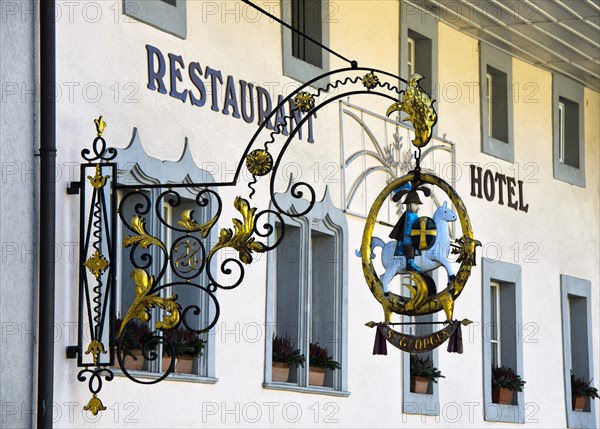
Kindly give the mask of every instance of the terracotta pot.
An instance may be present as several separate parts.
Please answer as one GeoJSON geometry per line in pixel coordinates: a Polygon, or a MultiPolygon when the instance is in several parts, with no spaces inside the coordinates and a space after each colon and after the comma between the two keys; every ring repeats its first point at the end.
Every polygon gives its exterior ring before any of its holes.
{"type": "Polygon", "coordinates": [[[508,405],[512,404],[513,390],[506,388],[499,388],[497,387],[492,389],[492,402],[500,404],[508,404],[508,405]]]}
{"type": "MultiPolygon", "coordinates": [[[[139,371],[143,369],[144,362],[145,360],[142,354],[141,350],[137,349],[132,351],[132,354],[136,357],[136,361],[132,356],[124,355],[123,360],[123,367],[129,371],[139,371]]],[[[114,363],[115,367],[119,367],[119,364],[117,356],[117,352],[115,350],[114,355],[114,363]]]]}
{"type": "Polygon", "coordinates": [[[585,396],[573,396],[572,399],[572,407],[574,411],[584,411],[584,410],[586,403],[587,397],[585,396]]]}
{"type": "Polygon", "coordinates": [[[417,376],[411,376],[411,392],[415,393],[426,394],[429,387],[430,382],[431,381],[423,377],[417,376]]]}
{"type": "Polygon", "coordinates": [[[311,366],[309,372],[309,385],[316,386],[323,386],[324,382],[325,373],[326,369],[325,368],[315,367],[311,366]]]}
{"type": "MultiPolygon", "coordinates": [[[[174,366],[173,373],[188,374],[193,374],[193,369],[194,357],[186,356],[182,356],[180,357],[176,357],[174,366]]],[[[165,354],[162,358],[162,365],[161,363],[162,372],[166,372],[168,370],[171,363],[171,357],[165,354]]]]}
{"type": "MultiPolygon", "coordinates": [[[[161,369],[163,373],[167,371],[168,370],[171,363],[171,357],[167,355],[162,356],[161,369]]],[[[177,360],[175,360],[174,372],[176,371],[177,367],[177,360]]]]}
{"type": "Polygon", "coordinates": [[[175,372],[178,373],[192,374],[192,370],[193,366],[194,358],[189,356],[182,356],[177,358],[175,366],[175,372]]]}
{"type": "Polygon", "coordinates": [[[290,368],[290,364],[281,362],[272,362],[272,376],[271,378],[272,382],[287,382],[289,377],[290,368]]]}

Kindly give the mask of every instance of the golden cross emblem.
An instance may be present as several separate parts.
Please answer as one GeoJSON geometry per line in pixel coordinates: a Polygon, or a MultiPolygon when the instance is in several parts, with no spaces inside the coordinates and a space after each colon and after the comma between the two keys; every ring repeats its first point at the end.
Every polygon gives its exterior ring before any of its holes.
{"type": "Polygon", "coordinates": [[[419,250],[426,249],[427,245],[426,239],[427,235],[432,235],[436,237],[437,233],[436,229],[427,230],[427,218],[419,218],[419,230],[411,230],[410,235],[413,236],[420,236],[419,243],[419,250]]]}

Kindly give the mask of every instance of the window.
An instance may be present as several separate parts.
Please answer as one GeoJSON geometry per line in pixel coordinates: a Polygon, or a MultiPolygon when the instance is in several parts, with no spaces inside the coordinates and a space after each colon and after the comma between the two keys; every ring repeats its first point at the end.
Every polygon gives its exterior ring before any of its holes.
{"type": "Polygon", "coordinates": [[[511,367],[523,380],[527,380],[523,373],[523,358],[522,341],[519,340],[522,323],[521,284],[521,267],[514,264],[483,258],[482,282],[483,288],[482,298],[483,342],[484,412],[484,420],[518,423],[524,423],[524,392],[514,392],[512,405],[503,405],[492,402],[492,369],[494,365],[511,367]]]}
{"type": "Polygon", "coordinates": [[[123,13],[126,15],[148,24],[184,39],[187,37],[187,29],[186,0],[123,0],[123,13]]]}
{"type": "MultiPolygon", "coordinates": [[[[348,364],[347,360],[347,227],[344,214],[327,198],[317,204],[306,216],[299,219],[287,217],[282,241],[273,254],[274,258],[268,265],[267,310],[267,324],[271,329],[266,339],[265,386],[270,388],[347,395],[348,364]],[[293,344],[306,357],[304,366],[291,366],[287,381],[275,382],[272,377],[272,340],[274,336],[289,338],[293,344]],[[341,369],[325,371],[323,385],[319,386],[312,380],[310,358],[311,343],[326,350],[327,355],[340,364],[341,369]]],[[[280,193],[277,197],[280,205],[286,210],[290,208],[293,199],[280,193]]],[[[280,224],[276,233],[281,234],[282,230],[280,224]]]]}
{"type": "Polygon", "coordinates": [[[489,45],[480,42],[480,78],[482,126],[482,151],[488,154],[510,162],[514,162],[513,119],[512,74],[512,57],[489,45]]]}
{"type": "Polygon", "coordinates": [[[553,155],[554,178],[581,187],[585,187],[584,139],[583,106],[583,89],[581,85],[559,75],[553,75],[553,132],[554,136],[553,147],[553,155]]]}
{"type": "Polygon", "coordinates": [[[409,77],[415,73],[415,41],[412,37],[408,37],[407,40],[407,73],[406,77],[409,77]]]}
{"type": "Polygon", "coordinates": [[[592,380],[593,387],[600,387],[594,379],[593,368],[591,306],[591,281],[564,275],[560,275],[561,291],[564,369],[565,393],[565,403],[568,427],[589,428],[595,427],[595,405],[588,399],[583,412],[573,411],[571,387],[571,371],[575,377],[588,381],[592,380]]]}
{"type": "MultiPolygon", "coordinates": [[[[302,82],[307,82],[329,70],[329,56],[327,52],[304,36],[282,26],[283,60],[283,74],[302,82]]],[[[329,42],[329,0],[281,0],[281,7],[282,19],[306,35],[326,46],[329,42]]],[[[314,85],[321,87],[328,83],[328,78],[325,78],[314,85]]]]}
{"type": "MultiPolygon", "coordinates": [[[[186,233],[176,229],[183,229],[176,224],[186,210],[195,210],[194,219],[201,224],[209,220],[204,209],[200,211],[190,192],[189,198],[182,198],[174,207],[167,201],[168,197],[159,201],[162,221],[159,220],[153,210],[142,216],[145,220],[145,230],[151,235],[160,239],[172,255],[172,259],[177,269],[169,263],[160,284],[169,285],[160,291],[163,297],[177,296],[182,309],[191,308],[186,319],[190,329],[200,330],[209,324],[209,318],[215,311],[214,305],[208,294],[186,283],[186,273],[191,273],[201,262],[193,257],[200,250],[198,242],[194,239],[188,239],[186,233]],[[192,315],[194,308],[200,308],[200,316],[192,315]]],[[[156,263],[152,265],[149,274],[157,278],[161,267],[164,262],[164,254],[151,247],[147,249],[138,249],[132,253],[132,247],[125,248],[121,247],[119,258],[120,264],[117,274],[117,283],[119,292],[117,296],[117,318],[122,319],[132,304],[136,296],[132,273],[136,267],[131,260],[137,261],[137,268],[145,262],[144,255],[150,255],[156,263]]],[[[161,190],[140,190],[127,193],[122,191],[119,196],[119,202],[124,202],[120,206],[124,219],[129,222],[136,215],[135,206],[147,207],[149,200],[154,207],[161,190]]],[[[212,347],[212,337],[206,333],[197,335],[205,344],[201,356],[190,359],[189,368],[183,369],[183,359],[178,359],[174,373],[208,376],[210,355],[207,348],[212,347]]],[[[170,362],[170,357],[150,362],[140,357],[139,363],[144,365],[133,369],[154,372],[165,372],[170,362]]],[[[138,320],[133,321],[145,331],[153,331],[156,321],[163,318],[163,310],[152,309],[150,322],[144,327],[138,320]]],[[[119,220],[119,236],[118,243],[122,243],[126,236],[136,235],[119,220]]],[[[205,271],[193,281],[204,286],[208,283],[205,271]]],[[[156,350],[159,356],[165,356],[167,349],[158,343],[156,350]]]]}
{"type": "Polygon", "coordinates": [[[500,71],[488,66],[486,76],[486,100],[488,108],[487,116],[488,130],[488,136],[496,140],[506,143],[509,141],[508,130],[508,116],[507,99],[506,95],[508,90],[506,73],[500,71]]]}
{"type": "Polygon", "coordinates": [[[322,43],[322,15],[321,2],[313,0],[292,0],[292,27],[304,33],[304,36],[292,31],[292,56],[322,69],[323,57],[322,48],[305,37],[307,36],[321,43],[322,43]]]}

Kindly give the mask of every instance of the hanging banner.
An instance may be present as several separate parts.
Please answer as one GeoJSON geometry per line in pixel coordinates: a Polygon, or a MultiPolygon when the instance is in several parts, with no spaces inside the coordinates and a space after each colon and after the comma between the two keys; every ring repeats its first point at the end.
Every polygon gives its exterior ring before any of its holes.
{"type": "Polygon", "coordinates": [[[466,326],[472,322],[467,319],[463,319],[462,321],[454,320],[441,330],[427,335],[418,336],[401,333],[394,330],[388,325],[382,323],[368,322],[365,326],[372,327],[377,327],[377,331],[373,354],[387,354],[387,349],[385,345],[385,340],[398,349],[411,353],[421,353],[430,351],[438,347],[451,337],[452,339],[448,347],[448,352],[462,353],[462,334],[460,328],[461,324],[466,326]]]}

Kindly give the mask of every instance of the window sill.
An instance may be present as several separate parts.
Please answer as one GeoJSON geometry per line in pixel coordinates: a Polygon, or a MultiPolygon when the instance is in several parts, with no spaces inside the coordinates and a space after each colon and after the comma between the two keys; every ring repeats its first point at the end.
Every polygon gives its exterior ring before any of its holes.
{"type": "Polygon", "coordinates": [[[289,391],[301,393],[312,394],[318,394],[322,395],[342,397],[346,397],[350,396],[350,392],[346,391],[339,391],[332,388],[325,387],[309,386],[299,386],[295,384],[287,383],[263,383],[263,388],[267,389],[289,391]]]}
{"type": "MultiPolygon", "coordinates": [[[[208,377],[192,374],[187,374],[173,373],[162,381],[182,381],[194,383],[209,384],[215,384],[218,382],[218,378],[212,377],[208,377]]],[[[129,371],[129,373],[137,378],[155,380],[162,376],[163,373],[159,373],[144,371],[129,371]]],[[[127,377],[120,369],[113,368],[114,375],[118,377],[127,377]]]]}
{"type": "Polygon", "coordinates": [[[514,147],[511,141],[507,142],[490,136],[485,136],[483,140],[483,145],[482,152],[486,154],[506,161],[514,164],[514,147]]]}
{"type": "Polygon", "coordinates": [[[522,423],[524,423],[524,408],[520,405],[509,405],[494,403],[487,403],[485,409],[485,420],[491,422],[522,423]]]}

